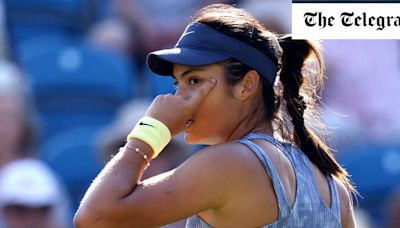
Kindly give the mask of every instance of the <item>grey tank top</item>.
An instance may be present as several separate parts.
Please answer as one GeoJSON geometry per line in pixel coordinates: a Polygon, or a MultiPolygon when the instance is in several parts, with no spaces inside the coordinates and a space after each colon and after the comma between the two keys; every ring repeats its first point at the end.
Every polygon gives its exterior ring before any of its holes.
{"type": "MultiPolygon", "coordinates": [[[[331,175],[327,176],[331,198],[331,207],[327,206],[321,197],[316,185],[311,168],[311,163],[304,153],[290,144],[281,142],[266,134],[256,133],[252,133],[237,141],[247,146],[259,159],[262,163],[271,179],[276,194],[279,211],[278,219],[274,222],[263,226],[265,228],[287,227],[294,228],[298,227],[317,228],[323,227],[326,228],[334,228],[341,227],[340,210],[340,203],[336,186],[331,175]],[[290,205],[284,187],[272,162],[260,146],[251,141],[253,139],[263,139],[273,144],[285,154],[290,161],[295,173],[296,181],[296,196],[292,208],[290,205]]],[[[208,224],[197,215],[187,218],[186,228],[211,228],[212,226],[208,224]]]]}

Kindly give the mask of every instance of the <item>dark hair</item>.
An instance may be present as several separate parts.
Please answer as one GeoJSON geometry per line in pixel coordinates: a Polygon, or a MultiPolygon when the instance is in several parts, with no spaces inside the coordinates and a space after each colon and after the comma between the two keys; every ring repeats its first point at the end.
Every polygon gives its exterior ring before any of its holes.
{"type": "MultiPolygon", "coordinates": [[[[193,22],[202,23],[218,31],[242,41],[258,49],[275,61],[279,64],[279,72],[277,76],[281,79],[274,85],[264,77],[260,77],[263,91],[263,104],[256,107],[262,107],[263,118],[271,122],[274,128],[281,138],[298,146],[315,165],[326,175],[331,174],[337,177],[347,188],[351,193],[357,193],[349,180],[349,175],[334,158],[331,149],[316,132],[321,133],[325,126],[318,120],[319,108],[317,102],[319,98],[318,94],[323,86],[323,77],[324,64],[317,44],[307,40],[293,40],[290,35],[278,35],[269,31],[253,17],[245,11],[226,4],[213,4],[203,8],[195,15],[193,22]]],[[[238,83],[251,68],[235,59],[230,59],[221,63],[225,70],[227,83],[231,85],[238,83]]]]}

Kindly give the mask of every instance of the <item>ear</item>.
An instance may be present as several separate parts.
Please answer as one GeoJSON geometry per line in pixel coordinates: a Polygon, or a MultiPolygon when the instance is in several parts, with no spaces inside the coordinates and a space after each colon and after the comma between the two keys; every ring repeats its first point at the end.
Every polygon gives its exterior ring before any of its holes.
{"type": "Polygon", "coordinates": [[[233,92],[234,97],[238,100],[241,101],[247,100],[256,94],[258,90],[260,77],[258,73],[254,70],[250,70],[250,71],[246,73],[241,82],[236,85],[235,86],[233,92]]]}

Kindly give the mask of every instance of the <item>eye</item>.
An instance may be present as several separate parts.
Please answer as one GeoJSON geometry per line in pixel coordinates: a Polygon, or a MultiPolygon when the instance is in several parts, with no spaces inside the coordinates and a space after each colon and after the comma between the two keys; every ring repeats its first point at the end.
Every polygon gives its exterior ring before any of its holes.
{"type": "Polygon", "coordinates": [[[199,79],[195,78],[191,78],[189,82],[190,85],[194,85],[199,83],[201,81],[199,79]]]}

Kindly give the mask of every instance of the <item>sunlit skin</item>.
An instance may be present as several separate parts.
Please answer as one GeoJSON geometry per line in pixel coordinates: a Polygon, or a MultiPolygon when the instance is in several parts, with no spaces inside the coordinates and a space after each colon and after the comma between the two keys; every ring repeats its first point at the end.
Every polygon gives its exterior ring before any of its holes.
{"type": "MultiPolygon", "coordinates": [[[[185,129],[185,139],[188,144],[204,144],[211,145],[231,141],[240,137],[243,133],[234,131],[250,131],[253,126],[254,129],[254,121],[250,121],[246,119],[250,109],[255,108],[250,106],[253,102],[237,98],[237,94],[243,85],[233,86],[229,86],[226,82],[224,71],[221,65],[216,64],[199,67],[184,66],[175,64],[173,72],[176,89],[176,95],[188,99],[196,92],[200,85],[211,78],[215,78],[218,82],[214,88],[197,108],[190,120],[185,129]],[[253,125],[245,126],[250,123],[253,125]]],[[[269,128],[263,128],[271,132],[269,128]]],[[[268,124],[263,123],[265,127],[268,124]]]]}
{"type": "MultiPolygon", "coordinates": [[[[145,114],[159,120],[167,125],[173,137],[182,131],[186,132],[186,142],[194,144],[207,144],[212,145],[202,149],[177,168],[146,180],[140,181],[146,164],[141,155],[129,149],[121,150],[106,166],[93,182],[84,197],[74,219],[75,227],[80,228],[97,227],[159,227],[198,214],[201,218],[214,227],[257,227],[274,222],[278,219],[277,199],[270,179],[257,157],[246,146],[232,141],[241,138],[250,132],[260,132],[272,134],[272,128],[268,122],[259,118],[251,112],[260,104],[261,95],[260,76],[254,71],[249,71],[239,83],[230,87],[225,80],[222,66],[215,64],[198,67],[175,65],[173,74],[176,80],[177,91],[175,95],[161,95],[155,98],[145,114]]],[[[290,204],[294,203],[296,192],[296,180],[290,161],[273,145],[262,140],[255,140],[264,150],[272,160],[284,187],[290,204]]],[[[341,182],[336,180],[341,200],[342,225],[352,220],[347,191],[341,182]]],[[[330,195],[326,178],[316,166],[312,166],[317,186],[326,205],[330,205],[330,195]]],[[[133,139],[126,142],[130,147],[137,148],[151,157],[154,153],[149,145],[140,140],[133,139]]]]}

